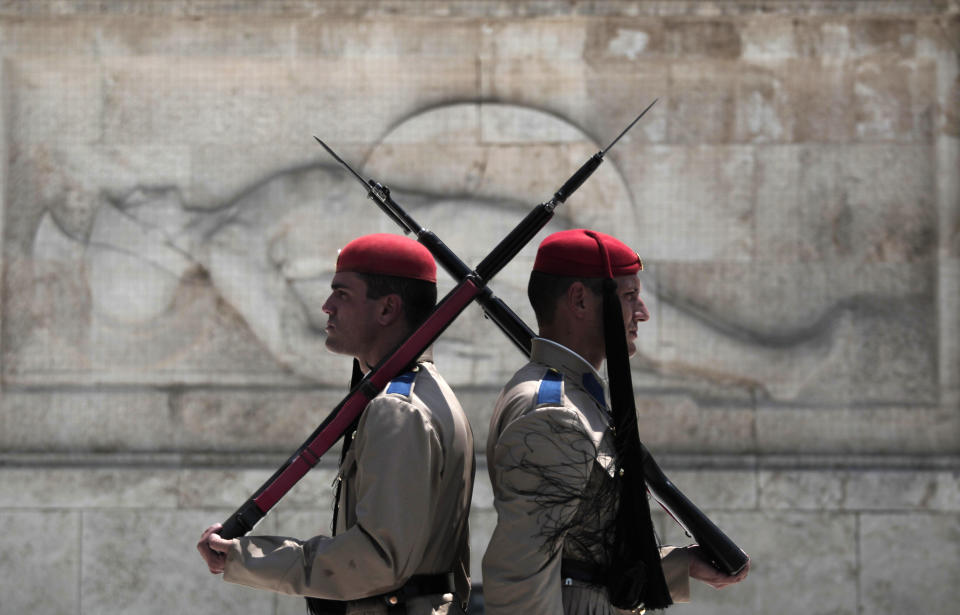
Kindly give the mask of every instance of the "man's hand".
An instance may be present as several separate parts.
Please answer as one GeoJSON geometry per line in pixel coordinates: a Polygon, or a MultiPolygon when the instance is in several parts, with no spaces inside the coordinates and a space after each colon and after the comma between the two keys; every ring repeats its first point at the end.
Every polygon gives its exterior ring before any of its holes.
{"type": "Polygon", "coordinates": [[[222,524],[218,523],[207,528],[203,533],[200,540],[197,544],[197,548],[203,558],[207,564],[211,573],[216,574],[220,574],[224,572],[226,557],[227,553],[236,540],[224,540],[217,532],[222,528],[222,524]]]}
{"type": "Polygon", "coordinates": [[[721,589],[725,587],[739,582],[746,578],[750,567],[750,563],[749,559],[743,570],[733,577],[718,570],[711,565],[704,556],[701,549],[697,544],[686,548],[690,556],[689,573],[690,577],[701,581],[710,585],[716,589],[721,589]]]}

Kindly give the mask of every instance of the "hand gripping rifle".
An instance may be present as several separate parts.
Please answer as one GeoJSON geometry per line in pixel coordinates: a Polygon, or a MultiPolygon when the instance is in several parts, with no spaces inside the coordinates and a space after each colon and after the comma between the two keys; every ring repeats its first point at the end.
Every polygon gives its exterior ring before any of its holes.
{"type": "MultiPolygon", "coordinates": [[[[749,559],[736,544],[672,483],[643,444],[638,443],[645,482],[662,507],[695,539],[714,567],[730,575],[737,575],[745,566],[749,559]]],[[[589,159],[557,192],[551,200],[539,205],[476,267],[476,274],[487,281],[507,263],[549,220],[555,207],[573,193],[600,164],[605,153],[658,101],[654,100],[609,146],[589,159]]],[[[407,233],[413,233],[419,242],[428,248],[438,262],[453,276],[458,279],[471,275],[469,268],[432,232],[421,226],[391,197],[389,188],[371,179],[365,180],[320,139],[314,137],[334,159],[347,169],[363,186],[372,200],[407,233]]],[[[498,326],[517,347],[529,357],[533,332],[504,302],[486,290],[475,298],[483,307],[487,316],[498,326]]]]}
{"type": "Polygon", "coordinates": [[[354,173],[367,189],[370,196],[407,231],[416,230],[418,238],[459,282],[438,304],[426,321],[390,354],[378,363],[329,414],[301,446],[259,489],[226,520],[218,534],[228,540],[248,533],[286,493],[306,474],[346,431],[373,398],[438,338],[451,322],[474,300],[478,300],[493,320],[506,331],[509,337],[529,355],[533,332],[503,302],[495,298],[486,284],[497,273],[532,239],[553,216],[553,210],[575,192],[600,165],[606,152],[641,118],[646,109],[605,149],[588,159],[547,202],[540,204],[515,227],[473,271],[468,267],[433,234],[419,226],[391,199],[386,188],[374,182],[367,183],[354,173]]]}

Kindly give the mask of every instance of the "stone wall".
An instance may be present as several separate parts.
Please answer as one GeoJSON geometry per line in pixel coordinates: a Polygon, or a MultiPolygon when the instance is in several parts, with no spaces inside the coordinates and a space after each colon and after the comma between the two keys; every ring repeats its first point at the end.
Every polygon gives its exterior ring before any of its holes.
{"type": "MultiPolygon", "coordinates": [[[[590,225],[635,245],[647,266],[643,281],[653,319],[642,328],[634,370],[643,437],[677,484],[754,557],[748,581],[719,593],[700,585],[680,613],[954,613],[960,592],[955,580],[960,545],[960,3],[944,1],[576,2],[117,1],[0,3],[2,210],[0,217],[0,613],[302,613],[301,601],[226,585],[207,573],[192,547],[203,528],[231,513],[311,431],[344,394],[347,363],[323,350],[321,309],[337,248],[357,234],[398,230],[312,139],[318,135],[365,174],[390,185],[396,199],[470,263],[477,263],[507,231],[655,98],[653,110],[608,153],[598,172],[561,208],[547,230],[590,225]]],[[[480,454],[495,392],[523,358],[473,307],[436,343],[437,360],[471,415],[480,454]]],[[[310,535],[329,526],[333,457],[286,497],[256,531],[310,535]]],[[[491,285],[529,323],[524,287],[535,246],[544,231],[491,285]]],[[[495,518],[482,456],[472,520],[475,572],[495,518]]],[[[659,517],[664,536],[685,540],[672,521],[659,517]]]]}

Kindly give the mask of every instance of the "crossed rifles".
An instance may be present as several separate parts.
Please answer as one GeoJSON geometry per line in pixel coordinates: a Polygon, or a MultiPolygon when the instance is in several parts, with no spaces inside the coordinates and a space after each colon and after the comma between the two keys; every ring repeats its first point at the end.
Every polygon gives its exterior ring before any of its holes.
{"type": "MultiPolygon", "coordinates": [[[[332,411],[290,458],[232,515],[224,523],[219,533],[225,540],[244,535],[300,480],[339,439],[372,399],[438,338],[454,319],[474,300],[481,304],[486,315],[528,356],[534,332],[502,301],[486,285],[551,219],[555,208],[567,200],[602,163],[604,155],[658,101],[654,100],[604,149],[590,157],[557,191],[551,199],[538,205],[472,270],[432,232],[422,227],[392,199],[388,188],[372,180],[365,180],[320,139],[314,138],[362,184],[372,200],[407,233],[413,233],[441,265],[459,282],[437,305],[427,320],[398,347],[369,372],[332,411]]],[[[663,506],[698,542],[715,567],[733,576],[746,565],[748,556],[671,483],[644,448],[644,481],[663,506]]]]}

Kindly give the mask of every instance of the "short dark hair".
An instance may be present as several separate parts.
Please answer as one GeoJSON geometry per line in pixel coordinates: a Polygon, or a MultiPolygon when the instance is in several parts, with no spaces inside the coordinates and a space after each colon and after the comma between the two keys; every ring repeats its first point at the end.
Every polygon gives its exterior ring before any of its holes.
{"type": "Polygon", "coordinates": [[[553,321],[558,300],[563,296],[574,282],[581,282],[585,287],[598,296],[602,296],[604,279],[600,278],[586,278],[549,274],[532,270],[527,289],[528,297],[539,325],[549,324],[553,321]]]}
{"type": "Polygon", "coordinates": [[[395,294],[399,295],[403,306],[405,322],[410,329],[414,329],[423,323],[431,313],[436,303],[437,297],[437,288],[435,283],[428,281],[389,275],[361,273],[356,274],[367,284],[366,299],[378,299],[386,295],[395,294]]]}

